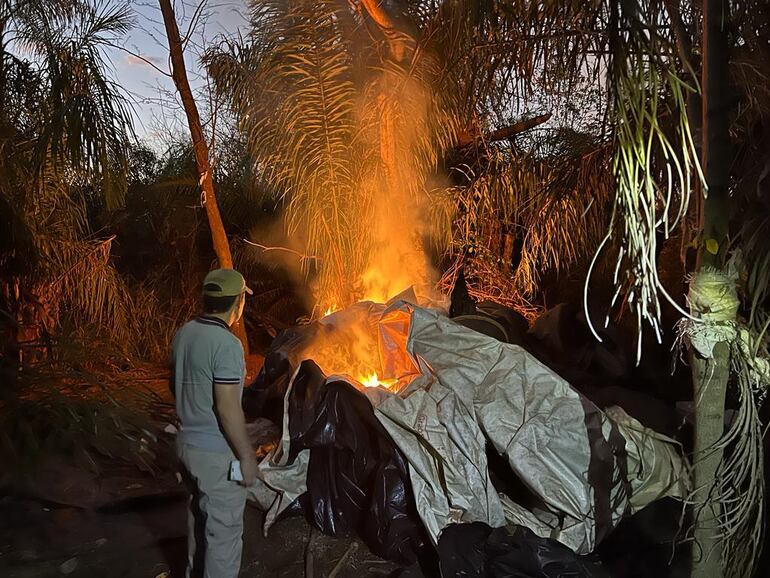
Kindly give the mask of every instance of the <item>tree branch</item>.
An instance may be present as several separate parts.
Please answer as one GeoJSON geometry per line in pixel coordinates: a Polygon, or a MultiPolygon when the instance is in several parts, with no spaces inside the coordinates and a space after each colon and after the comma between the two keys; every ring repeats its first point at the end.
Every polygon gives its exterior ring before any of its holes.
{"type": "Polygon", "coordinates": [[[495,142],[509,138],[538,126],[548,121],[552,117],[551,113],[547,113],[519,121],[513,124],[494,131],[486,135],[481,135],[475,136],[467,133],[460,135],[456,146],[461,147],[468,145],[480,140],[491,142],[495,142]]]}
{"type": "Polygon", "coordinates": [[[319,258],[315,255],[307,255],[292,249],[278,246],[274,247],[263,245],[249,240],[245,238],[241,238],[242,241],[251,246],[256,247],[260,249],[264,252],[275,251],[282,251],[291,253],[295,255],[304,261],[309,259],[316,260],[319,258]]]}
{"type": "Polygon", "coordinates": [[[366,11],[383,33],[387,41],[392,57],[398,62],[404,61],[407,55],[411,53],[416,43],[414,39],[407,33],[399,29],[394,20],[382,5],[382,0],[360,0],[366,11]]]}
{"type": "Polygon", "coordinates": [[[395,30],[396,28],[392,19],[381,5],[379,0],[361,0],[361,2],[370,16],[381,29],[388,30],[395,30]]]}
{"type": "Polygon", "coordinates": [[[117,44],[111,42],[106,44],[115,49],[122,51],[135,58],[150,66],[159,73],[169,78],[172,78],[172,74],[169,72],[162,69],[147,58],[136,52],[135,52],[117,44]]]}

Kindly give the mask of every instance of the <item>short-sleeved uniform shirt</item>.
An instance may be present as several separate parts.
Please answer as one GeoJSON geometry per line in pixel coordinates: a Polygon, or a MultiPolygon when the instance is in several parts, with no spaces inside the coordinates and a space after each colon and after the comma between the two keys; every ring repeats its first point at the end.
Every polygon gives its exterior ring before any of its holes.
{"type": "Polygon", "coordinates": [[[241,343],[230,331],[228,325],[219,318],[202,316],[188,322],[178,330],[173,340],[171,357],[173,382],[176,399],[176,408],[180,423],[179,439],[185,444],[209,451],[228,451],[229,445],[222,432],[214,407],[214,382],[226,384],[241,388],[245,377],[245,360],[241,343]]]}

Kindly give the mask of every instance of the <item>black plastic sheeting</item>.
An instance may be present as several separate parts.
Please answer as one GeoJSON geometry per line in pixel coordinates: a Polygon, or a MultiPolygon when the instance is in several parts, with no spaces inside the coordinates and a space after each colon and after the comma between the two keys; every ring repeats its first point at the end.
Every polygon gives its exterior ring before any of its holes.
{"type": "Polygon", "coordinates": [[[594,557],[581,557],[564,545],[555,540],[539,537],[523,526],[515,526],[510,534],[503,528],[493,529],[480,521],[468,524],[454,524],[446,528],[441,535],[438,546],[442,578],[458,577],[519,578],[609,578],[608,574],[594,557]]]}
{"type": "Polygon", "coordinates": [[[371,403],[362,393],[345,381],[328,381],[319,368],[313,361],[303,361],[293,385],[288,403],[290,446],[289,463],[293,462],[301,450],[310,449],[307,477],[308,490],[300,499],[311,522],[321,531],[330,535],[346,535],[356,532],[373,553],[406,566],[416,561],[424,548],[432,548],[415,506],[406,461],[376,417],[371,403]]]}

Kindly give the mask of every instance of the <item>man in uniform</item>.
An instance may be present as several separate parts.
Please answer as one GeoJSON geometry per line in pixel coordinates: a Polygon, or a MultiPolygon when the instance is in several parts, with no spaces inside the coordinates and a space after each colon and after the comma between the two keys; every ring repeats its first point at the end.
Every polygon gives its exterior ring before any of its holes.
{"type": "Polygon", "coordinates": [[[192,495],[188,517],[188,554],[187,577],[201,575],[207,578],[237,578],[240,568],[242,548],[243,518],[248,486],[254,485],[257,471],[255,453],[248,438],[241,401],[245,375],[245,363],[242,345],[229,328],[241,318],[246,294],[252,294],[241,274],[232,269],[218,269],[206,274],[203,285],[203,314],[185,324],[175,335],[172,346],[172,380],[180,426],[177,442],[177,452],[185,468],[192,495]],[[243,480],[240,484],[229,479],[230,462],[239,459],[243,480]]]}

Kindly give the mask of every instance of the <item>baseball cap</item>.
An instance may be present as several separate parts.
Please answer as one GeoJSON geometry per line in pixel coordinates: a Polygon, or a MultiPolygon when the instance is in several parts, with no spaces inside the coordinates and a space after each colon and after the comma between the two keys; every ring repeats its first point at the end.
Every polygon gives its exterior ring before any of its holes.
{"type": "Polygon", "coordinates": [[[252,290],[246,285],[244,277],[237,271],[233,269],[216,269],[208,273],[204,279],[203,284],[203,295],[216,297],[235,296],[245,292],[250,295],[253,294],[252,290]]]}

